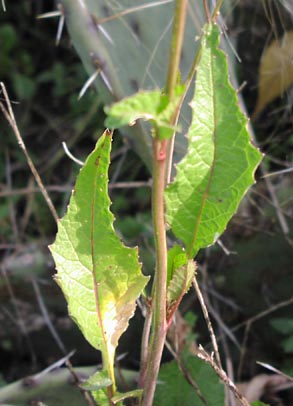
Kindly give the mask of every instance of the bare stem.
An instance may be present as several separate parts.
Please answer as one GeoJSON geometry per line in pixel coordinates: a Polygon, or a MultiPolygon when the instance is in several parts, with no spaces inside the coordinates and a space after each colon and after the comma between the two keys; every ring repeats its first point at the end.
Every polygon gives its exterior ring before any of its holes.
{"type": "MultiPolygon", "coordinates": [[[[180,61],[185,29],[186,14],[188,2],[188,0],[176,0],[173,29],[171,44],[171,48],[168,71],[166,87],[166,92],[171,100],[174,95],[174,91],[179,77],[180,69],[180,61]]],[[[172,164],[174,146],[175,134],[168,142],[167,149],[166,166],[167,168],[165,182],[167,183],[169,182],[172,164]]],[[[174,122],[170,124],[176,125],[177,121],[178,121],[180,110],[175,118],[174,116],[174,122]]]]}
{"type": "Polygon", "coordinates": [[[179,68],[185,27],[186,13],[187,6],[188,0],[176,0],[173,30],[171,44],[171,49],[169,63],[168,73],[166,87],[166,92],[171,99],[174,95],[174,91],[178,78],[179,68]]]}
{"type": "Polygon", "coordinates": [[[211,19],[211,18],[210,14],[207,0],[203,0],[203,3],[206,16],[207,22],[210,23],[211,19]]]}
{"type": "Polygon", "coordinates": [[[156,386],[156,382],[165,341],[167,329],[166,314],[166,289],[167,267],[167,249],[165,223],[164,192],[166,163],[166,142],[154,138],[153,143],[153,182],[152,205],[152,212],[156,252],[156,270],[154,280],[154,284],[152,301],[153,315],[153,327],[148,357],[148,363],[145,378],[144,393],[142,401],[142,406],[152,406],[156,386]]]}
{"type": "Polygon", "coordinates": [[[143,331],[141,343],[141,347],[140,368],[140,372],[138,382],[138,386],[139,388],[143,388],[145,383],[145,378],[147,369],[148,359],[149,341],[152,323],[152,309],[150,303],[146,303],[146,312],[143,331]]]}
{"type": "Polygon", "coordinates": [[[197,294],[203,313],[209,332],[216,358],[217,363],[219,368],[222,368],[219,352],[218,346],[214,332],[210,318],[208,312],[204,299],[198,284],[196,277],[194,277],[193,280],[193,285],[197,294]]]}
{"type": "MultiPolygon", "coordinates": [[[[152,299],[153,319],[152,333],[149,348],[147,368],[145,374],[145,379],[144,392],[142,402],[142,406],[152,406],[161,359],[167,331],[166,310],[166,293],[167,271],[167,250],[165,216],[164,193],[168,170],[171,165],[173,153],[173,140],[161,141],[155,136],[153,142],[153,180],[152,203],[152,211],[156,253],[156,270],[154,280],[152,299]]],[[[180,70],[179,69],[185,26],[186,13],[188,0],[176,0],[174,15],[174,19],[173,30],[166,87],[166,91],[171,101],[174,96],[175,89],[178,79],[180,70]]],[[[174,119],[178,119],[179,113],[174,119]]]]}

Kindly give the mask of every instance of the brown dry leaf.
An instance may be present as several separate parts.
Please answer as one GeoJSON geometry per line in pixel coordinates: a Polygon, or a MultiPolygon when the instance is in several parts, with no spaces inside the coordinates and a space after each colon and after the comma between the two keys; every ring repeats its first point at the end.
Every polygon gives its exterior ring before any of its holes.
{"type": "Polygon", "coordinates": [[[293,83],[293,31],[287,31],[281,39],[275,40],[264,51],[261,58],[259,72],[259,90],[257,103],[252,118],[254,118],[262,111],[265,106],[276,98],[283,95],[283,94],[293,83]]]}
{"type": "MultiPolygon", "coordinates": [[[[187,343],[186,339],[188,335],[192,333],[192,329],[185,320],[178,309],[175,314],[174,321],[170,327],[168,331],[168,338],[172,344],[173,348],[175,348],[177,353],[180,354],[185,348],[187,343]]],[[[198,351],[197,344],[193,341],[189,343],[189,350],[191,354],[196,355],[198,351]]]]}
{"type": "MultiPolygon", "coordinates": [[[[251,381],[237,384],[237,387],[249,402],[253,402],[260,399],[264,395],[270,395],[282,390],[292,387],[293,385],[292,381],[285,377],[277,374],[267,375],[269,374],[260,374],[255,376],[251,381]]],[[[236,406],[241,406],[238,402],[236,406]]]]}

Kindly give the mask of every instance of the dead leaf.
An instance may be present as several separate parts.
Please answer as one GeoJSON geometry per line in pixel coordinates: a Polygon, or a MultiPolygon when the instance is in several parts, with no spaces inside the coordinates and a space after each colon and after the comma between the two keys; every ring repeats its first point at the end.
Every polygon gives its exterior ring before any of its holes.
{"type": "MultiPolygon", "coordinates": [[[[277,374],[267,375],[269,374],[260,374],[255,376],[251,381],[237,384],[237,387],[249,402],[253,402],[259,399],[265,395],[269,396],[287,388],[291,388],[293,385],[292,381],[285,377],[277,374]]],[[[237,406],[241,406],[239,403],[237,406]]]]}
{"type": "Polygon", "coordinates": [[[191,354],[196,355],[198,351],[197,344],[193,340],[190,342],[187,341],[187,337],[192,333],[192,329],[185,320],[178,310],[175,313],[174,321],[171,325],[168,331],[168,338],[171,343],[173,348],[177,350],[175,351],[179,354],[186,348],[186,344],[189,343],[189,350],[191,354]]]}
{"type": "Polygon", "coordinates": [[[261,58],[259,70],[258,98],[252,118],[254,118],[263,110],[265,106],[276,98],[282,96],[287,89],[293,84],[293,31],[287,31],[281,39],[275,40],[264,50],[261,58]]]}

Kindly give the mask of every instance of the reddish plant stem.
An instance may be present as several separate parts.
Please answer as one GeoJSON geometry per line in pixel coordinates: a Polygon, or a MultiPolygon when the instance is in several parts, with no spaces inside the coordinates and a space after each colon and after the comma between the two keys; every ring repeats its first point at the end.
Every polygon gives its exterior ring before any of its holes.
{"type": "Polygon", "coordinates": [[[152,309],[151,304],[147,298],[146,303],[146,307],[147,307],[142,337],[141,344],[140,370],[140,372],[138,382],[138,387],[140,388],[144,388],[147,369],[148,359],[149,341],[152,323],[152,309]]]}
{"type": "MultiPolygon", "coordinates": [[[[188,0],[176,0],[174,15],[174,20],[172,37],[171,44],[171,49],[168,68],[168,72],[166,86],[166,92],[171,100],[173,98],[176,86],[178,82],[180,70],[180,61],[184,37],[186,17],[186,13],[188,2],[188,0]]],[[[168,140],[168,143],[166,153],[166,165],[167,167],[165,179],[165,183],[168,184],[170,180],[172,165],[175,136],[175,133],[172,138],[168,140]]],[[[180,111],[178,113],[174,118],[170,124],[176,126],[179,117],[180,111]]]]}
{"type": "MultiPolygon", "coordinates": [[[[145,379],[142,406],[152,406],[155,392],[157,378],[168,327],[166,319],[167,248],[166,235],[164,194],[168,169],[172,160],[173,144],[172,140],[159,140],[156,133],[153,142],[153,179],[152,202],[152,213],[156,253],[156,270],[153,285],[152,301],[153,317],[152,333],[149,348],[146,371],[142,373],[145,379]]],[[[186,12],[188,0],[176,0],[174,15],[174,20],[166,88],[166,92],[171,102],[174,95],[179,75],[179,69],[185,26],[186,12]]]]}
{"type": "Polygon", "coordinates": [[[153,315],[153,329],[149,348],[148,363],[145,378],[144,393],[142,401],[142,406],[152,406],[156,385],[157,378],[166,336],[167,329],[166,314],[166,289],[167,267],[167,251],[165,221],[164,192],[165,183],[166,159],[166,142],[158,140],[158,138],[154,138],[153,143],[153,182],[152,205],[152,211],[156,253],[156,270],[154,280],[152,301],[153,315]]]}

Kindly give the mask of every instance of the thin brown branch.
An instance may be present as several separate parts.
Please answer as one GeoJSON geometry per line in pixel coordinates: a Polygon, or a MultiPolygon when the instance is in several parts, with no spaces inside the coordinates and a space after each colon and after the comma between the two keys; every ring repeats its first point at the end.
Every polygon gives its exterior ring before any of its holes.
{"type": "MultiPolygon", "coordinates": [[[[27,195],[35,193],[41,193],[40,189],[36,187],[30,187],[26,188],[22,188],[11,190],[8,188],[4,188],[0,190],[0,197],[5,197],[18,196],[27,195]]],[[[140,188],[144,187],[151,188],[152,184],[151,180],[147,181],[143,181],[123,182],[117,182],[108,184],[109,189],[121,189],[136,188],[140,188]]],[[[46,185],[45,188],[47,191],[61,193],[70,192],[74,189],[72,185],[46,185]]]]}
{"type": "Polygon", "coordinates": [[[54,326],[50,318],[47,308],[43,299],[39,285],[36,279],[32,277],[31,276],[31,281],[40,311],[44,319],[46,325],[56,343],[60,350],[63,355],[66,355],[68,352],[62,340],[54,326]]]}
{"type": "Polygon", "coordinates": [[[205,12],[207,22],[209,25],[211,21],[211,17],[208,5],[208,1],[207,0],[203,0],[203,4],[205,12]]]}
{"type": "Polygon", "coordinates": [[[2,277],[1,279],[2,279],[6,287],[10,297],[15,313],[17,321],[16,322],[18,329],[25,339],[26,341],[31,358],[33,365],[36,365],[36,356],[32,343],[23,318],[21,312],[21,306],[20,306],[14,293],[14,290],[12,285],[10,282],[6,268],[2,265],[0,269],[2,277]]]}
{"type": "Polygon", "coordinates": [[[290,298],[286,300],[281,302],[280,302],[261,312],[243,322],[232,328],[232,332],[234,332],[238,330],[242,327],[247,326],[245,325],[251,324],[260,319],[267,316],[268,315],[275,311],[279,310],[279,309],[290,305],[293,304],[293,297],[290,298]]]}
{"type": "Polygon", "coordinates": [[[70,360],[70,358],[74,352],[72,352],[68,355],[66,355],[68,352],[62,340],[54,326],[51,320],[46,306],[44,301],[38,284],[36,279],[32,277],[31,280],[32,284],[36,297],[41,313],[50,332],[57,345],[62,353],[62,354],[66,356],[62,359],[69,370],[77,387],[87,402],[88,406],[95,406],[96,404],[92,398],[91,398],[90,394],[80,387],[80,380],[78,376],[75,372],[70,360]]]}
{"type": "Polygon", "coordinates": [[[219,377],[228,388],[233,392],[234,396],[238,399],[242,406],[250,406],[250,404],[245,397],[244,397],[236,386],[227,375],[224,370],[217,365],[212,357],[200,346],[197,356],[201,359],[203,360],[211,366],[219,377]]]}
{"type": "Polygon", "coordinates": [[[145,306],[146,306],[144,326],[142,335],[141,344],[140,368],[140,372],[139,376],[138,385],[139,388],[143,388],[145,383],[145,377],[147,369],[148,353],[150,333],[151,333],[152,319],[153,315],[152,308],[150,301],[147,297],[145,300],[145,306]]]}
{"type": "Polygon", "coordinates": [[[200,303],[203,313],[208,329],[212,343],[213,348],[219,368],[222,368],[219,352],[217,343],[212,325],[204,299],[197,281],[196,277],[194,277],[193,280],[193,285],[200,303]]]}
{"type": "MultiPolygon", "coordinates": [[[[9,199],[8,205],[9,207],[10,219],[13,233],[14,241],[18,241],[19,237],[18,225],[16,219],[16,211],[14,205],[13,199],[9,199]]],[[[7,186],[9,190],[12,190],[12,182],[11,171],[10,158],[7,150],[6,149],[5,154],[5,158],[6,162],[5,169],[6,180],[7,186]]]]}
{"type": "Polygon", "coordinates": [[[132,7],[124,10],[116,14],[103,18],[98,18],[94,17],[97,24],[102,24],[122,17],[129,14],[146,9],[146,8],[150,8],[163,5],[171,2],[174,0],[160,0],[162,1],[158,1],[150,3],[146,3],[139,6],[132,7]]]}
{"type": "MultiPolygon", "coordinates": [[[[179,368],[186,380],[194,389],[199,397],[202,401],[204,405],[208,405],[208,403],[201,391],[197,383],[191,375],[188,369],[185,365],[181,357],[182,352],[186,347],[187,342],[185,339],[186,334],[191,333],[191,328],[188,326],[178,310],[177,310],[173,318],[172,324],[168,332],[168,336],[166,342],[166,346],[174,358],[177,362],[179,368]]],[[[198,347],[193,340],[188,346],[189,352],[193,355],[197,355],[198,347]]]]}
{"type": "MultiPolygon", "coordinates": [[[[285,237],[286,237],[289,241],[288,236],[290,230],[286,219],[282,211],[272,183],[270,178],[266,176],[267,172],[263,163],[264,162],[261,162],[259,168],[260,172],[268,190],[269,194],[271,198],[276,211],[276,213],[280,226],[285,237]]],[[[256,140],[252,125],[250,125],[249,128],[250,132],[252,136],[252,139],[256,145],[256,140]]]]}
{"type": "Polygon", "coordinates": [[[237,371],[237,379],[240,380],[241,378],[243,368],[244,364],[245,354],[246,356],[246,350],[249,334],[251,326],[251,323],[247,323],[246,327],[245,328],[244,337],[242,343],[240,352],[240,356],[239,363],[237,371]]]}
{"type": "Polygon", "coordinates": [[[186,380],[193,388],[196,392],[199,398],[200,398],[204,405],[208,406],[209,404],[202,393],[198,385],[191,375],[190,373],[183,363],[181,359],[180,354],[172,348],[172,346],[167,340],[166,342],[166,346],[174,358],[177,362],[179,368],[182,374],[186,380]]]}
{"type": "Polygon", "coordinates": [[[45,188],[36,168],[31,159],[28,153],[18,128],[6,88],[2,81],[0,84],[7,107],[6,109],[4,105],[1,101],[0,103],[0,107],[6,119],[9,123],[15,135],[19,145],[23,152],[26,158],[27,162],[36,181],[47,204],[56,223],[58,222],[58,215],[52,202],[45,188]]]}
{"type": "Polygon", "coordinates": [[[266,172],[263,165],[261,167],[262,174],[267,187],[269,193],[273,202],[276,212],[283,234],[286,236],[288,235],[290,230],[286,219],[283,213],[281,208],[272,183],[270,178],[266,177],[266,172]]]}

